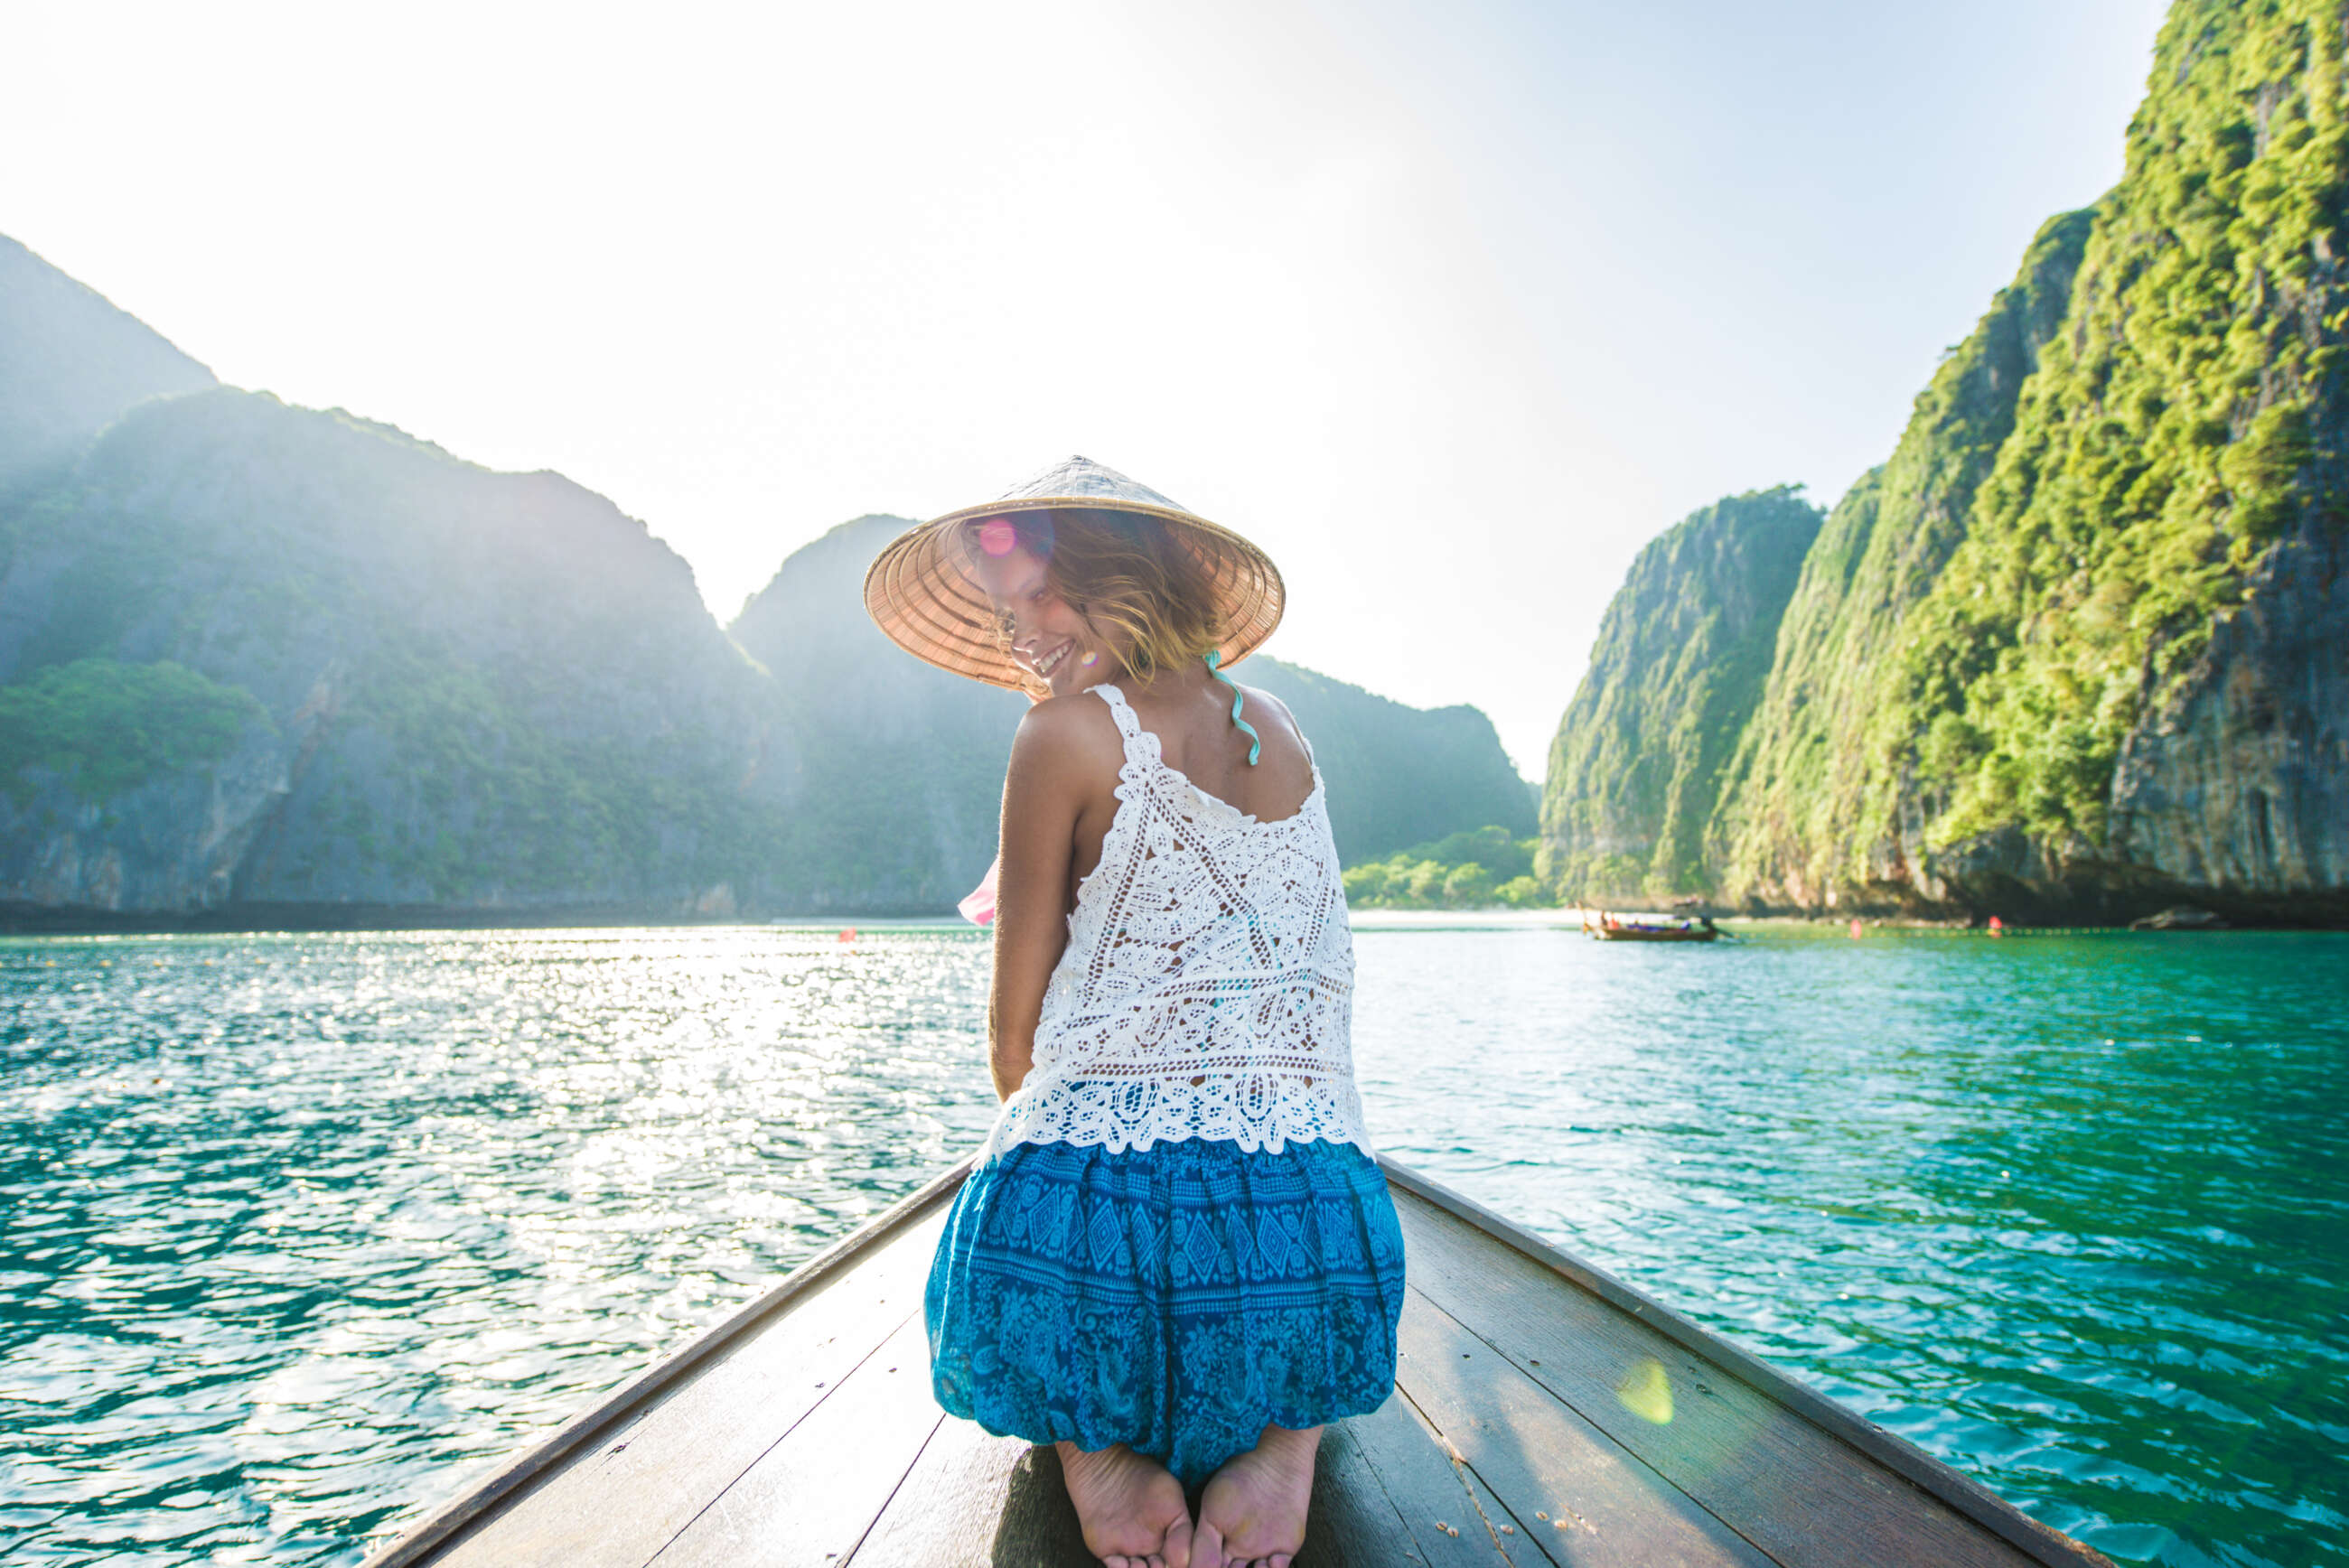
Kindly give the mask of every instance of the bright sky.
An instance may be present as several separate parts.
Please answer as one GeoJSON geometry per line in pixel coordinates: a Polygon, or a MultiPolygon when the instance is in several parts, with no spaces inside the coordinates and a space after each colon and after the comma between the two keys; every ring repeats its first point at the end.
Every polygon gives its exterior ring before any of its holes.
{"type": "Polygon", "coordinates": [[[1889,451],[1941,348],[1963,337],[2047,215],[2091,201],[2114,181],[2163,8],[2154,0],[1449,1],[1229,0],[615,6],[153,5],[9,0],[0,11],[0,229],[139,315],[233,383],[381,418],[495,468],[558,469],[610,496],[686,556],[721,621],[801,542],[865,511],[924,516],[982,500],[1073,451],[1110,464],[1257,540],[1284,568],[1292,603],[1269,651],[1415,705],[1473,701],[1493,716],[1520,769],[1536,778],[1610,596],[1643,542],[1721,494],[1795,480],[1826,502],[1889,451]]]}

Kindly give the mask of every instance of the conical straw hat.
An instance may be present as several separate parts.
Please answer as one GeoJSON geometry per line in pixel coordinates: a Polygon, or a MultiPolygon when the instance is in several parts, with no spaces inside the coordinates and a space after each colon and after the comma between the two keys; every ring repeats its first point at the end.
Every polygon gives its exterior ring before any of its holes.
{"type": "Polygon", "coordinates": [[[1198,559],[1216,597],[1224,635],[1219,646],[1223,666],[1236,665],[1267,640],[1282,618],[1283,582],[1269,558],[1247,540],[1115,471],[1081,457],[1073,457],[988,502],[959,509],[913,528],[891,542],[868,570],[864,593],[868,611],[885,634],[919,658],[956,674],[1002,686],[1023,688],[1028,680],[998,641],[993,606],[970,571],[966,552],[956,538],[957,526],[972,519],[1053,509],[1112,509],[1162,520],[1198,559]]]}

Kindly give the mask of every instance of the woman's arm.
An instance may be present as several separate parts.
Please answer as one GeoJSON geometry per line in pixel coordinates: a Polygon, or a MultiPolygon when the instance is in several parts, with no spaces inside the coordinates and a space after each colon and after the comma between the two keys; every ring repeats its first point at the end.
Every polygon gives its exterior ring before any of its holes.
{"type": "Polygon", "coordinates": [[[1040,702],[1024,717],[1013,743],[1005,783],[997,892],[993,979],[989,1012],[990,1070],[999,1097],[1007,1098],[1019,1087],[1032,1066],[1035,1036],[1047,982],[1066,944],[1075,829],[1086,798],[1085,778],[1093,760],[1071,698],[1040,702]]]}

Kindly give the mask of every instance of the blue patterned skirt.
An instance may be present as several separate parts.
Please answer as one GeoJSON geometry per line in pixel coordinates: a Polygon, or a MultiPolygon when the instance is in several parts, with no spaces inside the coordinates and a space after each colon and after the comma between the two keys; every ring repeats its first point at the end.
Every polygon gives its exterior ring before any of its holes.
{"type": "Polygon", "coordinates": [[[1229,1140],[1186,1140],[1124,1152],[1065,1144],[1017,1144],[977,1170],[957,1197],[927,1281],[926,1312],[936,1394],[943,1408],[997,1434],[1096,1449],[1119,1442],[1162,1460],[1185,1485],[1201,1484],[1230,1457],[1253,1448],[1266,1424],[1301,1429],[1377,1408],[1392,1388],[1404,1279],[1403,1242],[1384,1180],[1372,1158],[1350,1143],[1290,1142],[1282,1151],[1245,1151],[1229,1140]]]}

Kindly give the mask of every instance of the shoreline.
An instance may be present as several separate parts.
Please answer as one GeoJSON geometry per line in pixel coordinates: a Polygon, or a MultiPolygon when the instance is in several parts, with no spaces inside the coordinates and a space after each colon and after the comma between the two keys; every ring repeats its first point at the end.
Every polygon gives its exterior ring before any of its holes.
{"type": "MultiPolygon", "coordinates": [[[[698,929],[800,929],[823,932],[940,930],[985,934],[952,909],[787,913],[764,916],[688,914],[607,906],[578,906],[542,911],[449,909],[428,906],[246,906],[189,913],[53,909],[0,904],[0,941],[248,935],[320,935],[447,932],[590,933],[698,929]]],[[[2230,921],[2217,925],[2144,929],[2118,923],[2007,923],[1999,932],[1968,920],[1769,913],[1713,915],[1715,924],[1731,936],[1845,938],[1855,923],[1864,934],[2003,937],[2106,934],[2163,936],[2258,931],[2341,932],[2349,923],[2322,919],[2230,921]]],[[[1349,910],[1349,923],[1357,933],[1445,930],[1479,931],[1578,930],[1599,911],[1563,907],[1547,909],[1349,910]]],[[[1667,921],[1682,917],[1653,910],[1609,909],[1616,916],[1667,921]]]]}

